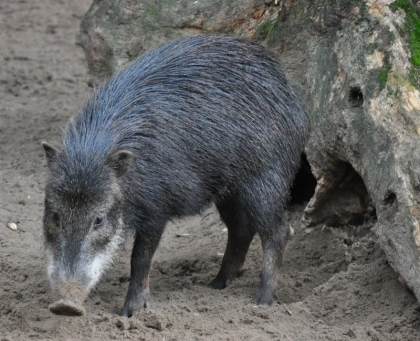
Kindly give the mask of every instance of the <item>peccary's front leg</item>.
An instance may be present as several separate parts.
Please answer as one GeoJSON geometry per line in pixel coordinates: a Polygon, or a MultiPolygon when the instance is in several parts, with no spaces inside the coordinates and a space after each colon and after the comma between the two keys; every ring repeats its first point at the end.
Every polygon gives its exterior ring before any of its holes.
{"type": "Polygon", "coordinates": [[[125,302],[121,314],[123,316],[130,317],[137,313],[142,308],[149,308],[150,303],[149,284],[149,273],[153,256],[156,249],[159,243],[164,227],[159,226],[159,228],[153,227],[152,233],[145,235],[137,233],[136,235],[131,258],[131,275],[130,282],[125,302]]]}

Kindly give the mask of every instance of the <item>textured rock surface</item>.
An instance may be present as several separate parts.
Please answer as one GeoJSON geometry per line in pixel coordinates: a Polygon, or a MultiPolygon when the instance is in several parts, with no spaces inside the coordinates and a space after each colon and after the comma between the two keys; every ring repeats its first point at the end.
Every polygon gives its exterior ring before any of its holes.
{"type": "Polygon", "coordinates": [[[418,90],[418,69],[414,64],[410,47],[410,36],[407,32],[407,13],[402,7],[408,5],[413,12],[418,11],[418,2],[380,0],[374,1],[318,1],[310,2],[304,1],[289,1],[280,14],[282,18],[268,43],[281,56],[289,75],[297,84],[306,99],[312,115],[312,133],[307,148],[307,156],[317,180],[316,192],[306,209],[304,220],[309,225],[320,223],[348,222],[356,218],[362,219],[374,214],[375,208],[377,219],[375,227],[380,243],[393,267],[400,273],[402,279],[420,300],[420,274],[419,173],[420,94],[418,90]]]}
{"type": "Polygon", "coordinates": [[[108,77],[123,65],[137,56],[152,48],[178,37],[205,32],[233,33],[247,35],[247,31],[255,30],[254,27],[265,13],[264,0],[216,0],[208,1],[198,0],[194,1],[186,0],[164,1],[144,0],[140,1],[132,0],[95,0],[81,22],[76,40],[84,49],[88,65],[88,83],[92,85],[99,82],[108,77]]]}
{"type": "Polygon", "coordinates": [[[207,32],[239,34],[262,40],[281,57],[284,69],[292,83],[302,94],[312,115],[313,129],[307,148],[307,157],[317,181],[316,191],[306,210],[304,220],[307,225],[324,224],[330,225],[357,224],[366,219],[378,219],[375,227],[380,243],[392,265],[401,276],[401,280],[420,298],[420,199],[419,195],[420,185],[419,149],[420,119],[419,67],[416,63],[417,50],[418,2],[409,0],[361,0],[357,1],[337,0],[284,0],[277,7],[273,3],[255,0],[233,1],[178,1],[170,2],[106,0],[94,2],[81,24],[78,39],[85,51],[92,84],[105,78],[138,54],[158,44],[179,36],[207,32]]]}

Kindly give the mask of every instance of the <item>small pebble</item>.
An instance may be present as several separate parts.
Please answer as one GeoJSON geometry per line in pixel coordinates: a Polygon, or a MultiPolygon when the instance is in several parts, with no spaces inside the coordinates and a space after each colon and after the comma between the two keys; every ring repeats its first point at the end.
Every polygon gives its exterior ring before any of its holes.
{"type": "Polygon", "coordinates": [[[290,225],[289,226],[290,232],[290,236],[293,237],[295,233],[295,232],[294,228],[290,225]]]}
{"type": "Polygon", "coordinates": [[[10,223],[7,223],[7,227],[14,231],[17,231],[18,228],[16,223],[12,222],[8,222],[10,223]]]}

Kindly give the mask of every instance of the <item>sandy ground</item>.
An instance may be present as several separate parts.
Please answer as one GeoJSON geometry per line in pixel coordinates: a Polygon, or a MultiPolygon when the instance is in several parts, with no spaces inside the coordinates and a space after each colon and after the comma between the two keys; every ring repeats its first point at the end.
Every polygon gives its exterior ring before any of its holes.
{"type": "Polygon", "coordinates": [[[206,287],[218,270],[226,240],[226,232],[215,211],[210,209],[200,216],[170,224],[165,232],[151,271],[152,307],[130,319],[118,317],[128,286],[130,243],[86,301],[87,316],[77,318],[65,318],[52,315],[48,310],[51,300],[42,245],[41,226],[46,168],[41,141],[58,139],[61,128],[69,117],[76,113],[91,91],[85,84],[85,70],[83,52],[73,44],[77,23],[90,4],[88,0],[1,0],[0,5],[0,288],[0,340],[297,340],[387,340],[398,341],[420,340],[420,312],[414,296],[401,285],[375,240],[369,222],[360,227],[332,228],[321,226],[304,230],[299,223],[303,207],[295,206],[288,213],[288,222],[296,232],[288,245],[277,293],[277,302],[271,307],[257,307],[249,300],[258,287],[261,264],[261,247],[258,238],[253,242],[242,275],[225,290],[215,291],[206,287]],[[14,214],[19,220],[17,233],[5,226],[14,214]]]}

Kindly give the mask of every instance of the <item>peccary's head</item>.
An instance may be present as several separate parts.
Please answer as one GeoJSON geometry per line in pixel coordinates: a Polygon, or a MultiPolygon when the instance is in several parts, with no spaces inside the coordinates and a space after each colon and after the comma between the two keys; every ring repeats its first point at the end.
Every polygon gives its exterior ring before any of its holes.
{"type": "Polygon", "coordinates": [[[50,173],[46,186],[45,207],[43,222],[43,231],[48,262],[48,272],[55,302],[49,307],[53,313],[71,316],[84,314],[83,302],[92,287],[97,283],[104,271],[110,264],[117,253],[117,250],[124,238],[123,225],[124,214],[122,200],[121,181],[131,164],[132,154],[128,151],[120,151],[114,152],[107,156],[93,151],[65,147],[60,150],[43,141],[50,173]]]}

